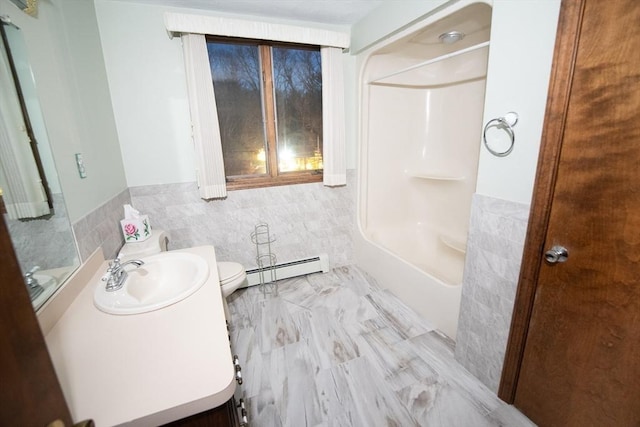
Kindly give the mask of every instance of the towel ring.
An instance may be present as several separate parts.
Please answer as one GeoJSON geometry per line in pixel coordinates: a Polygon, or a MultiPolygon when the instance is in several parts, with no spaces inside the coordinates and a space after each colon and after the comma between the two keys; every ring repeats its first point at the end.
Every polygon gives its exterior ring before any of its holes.
{"type": "Polygon", "coordinates": [[[511,153],[515,144],[515,133],[513,127],[517,124],[519,116],[514,112],[508,112],[505,116],[492,119],[488,121],[483,130],[483,141],[485,146],[490,153],[498,157],[505,157],[511,153]],[[506,131],[510,139],[510,144],[507,150],[503,151],[498,151],[491,149],[487,141],[487,131],[491,126],[502,127],[506,131]]]}

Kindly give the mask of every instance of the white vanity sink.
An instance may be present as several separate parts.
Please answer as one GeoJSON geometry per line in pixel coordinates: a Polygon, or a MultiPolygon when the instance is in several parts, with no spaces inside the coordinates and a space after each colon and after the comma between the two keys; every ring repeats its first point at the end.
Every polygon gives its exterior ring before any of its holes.
{"type": "Polygon", "coordinates": [[[100,282],[97,286],[94,293],[94,303],[98,309],[107,313],[119,315],[126,315],[143,313],[157,310],[178,302],[188,297],[198,290],[205,282],[209,276],[209,266],[205,259],[195,254],[180,252],[164,252],[159,254],[142,258],[145,264],[137,268],[132,265],[124,267],[128,272],[128,276],[122,288],[116,291],[106,291],[104,282],[100,282]]]}
{"type": "MultiPolygon", "coordinates": [[[[138,270],[132,264],[124,267],[129,273],[128,284],[142,284],[143,277],[160,274],[160,283],[149,283],[152,289],[162,285],[171,286],[169,276],[173,277],[181,289],[187,287],[188,275],[192,280],[202,269],[200,260],[204,260],[207,279],[191,295],[162,308],[142,314],[126,315],[108,315],[95,306],[96,286],[102,291],[107,283],[101,280],[108,266],[100,251],[96,251],[38,314],[46,339],[48,349],[74,420],[93,419],[96,426],[158,426],[215,408],[228,402],[236,390],[235,370],[230,348],[214,246],[203,246],[177,250],[142,258],[147,263],[138,270]],[[170,269],[165,274],[157,272],[162,268],[170,269]]],[[[126,294],[126,283],[120,291],[123,301],[136,298],[126,294]]],[[[152,298],[150,290],[146,297],[152,298]]]]}

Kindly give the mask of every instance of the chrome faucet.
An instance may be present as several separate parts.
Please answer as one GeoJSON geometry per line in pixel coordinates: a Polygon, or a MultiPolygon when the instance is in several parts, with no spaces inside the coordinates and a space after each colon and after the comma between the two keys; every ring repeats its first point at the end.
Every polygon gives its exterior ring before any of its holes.
{"type": "Polygon", "coordinates": [[[37,279],[32,276],[36,271],[40,270],[40,266],[35,266],[29,270],[25,275],[25,282],[28,289],[30,298],[32,301],[40,295],[45,289],[38,283],[37,279]]]}
{"type": "Polygon", "coordinates": [[[110,263],[106,273],[102,280],[107,282],[105,288],[105,290],[109,292],[116,291],[122,288],[128,276],[128,274],[124,267],[132,264],[137,268],[145,264],[142,260],[130,260],[120,264],[120,258],[116,258],[110,263]]]}

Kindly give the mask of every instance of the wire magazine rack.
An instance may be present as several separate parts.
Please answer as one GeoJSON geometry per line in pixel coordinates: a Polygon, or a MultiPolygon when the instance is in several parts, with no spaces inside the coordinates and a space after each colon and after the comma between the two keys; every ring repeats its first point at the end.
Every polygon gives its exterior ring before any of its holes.
{"type": "Polygon", "coordinates": [[[270,234],[269,225],[263,222],[255,225],[254,230],[251,234],[251,241],[255,244],[256,250],[256,261],[258,269],[260,283],[259,285],[264,295],[269,294],[278,295],[276,266],[277,260],[276,256],[272,251],[271,244],[276,240],[275,236],[270,234]]]}

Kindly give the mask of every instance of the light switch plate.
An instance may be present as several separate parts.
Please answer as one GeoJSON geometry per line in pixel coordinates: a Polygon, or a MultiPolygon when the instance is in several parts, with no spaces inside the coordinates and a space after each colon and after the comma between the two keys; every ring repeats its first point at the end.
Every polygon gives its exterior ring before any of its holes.
{"type": "Polygon", "coordinates": [[[80,178],[84,179],[85,178],[87,177],[86,170],[84,164],[83,157],[82,153],[76,153],[75,156],[78,171],[80,178]]]}

